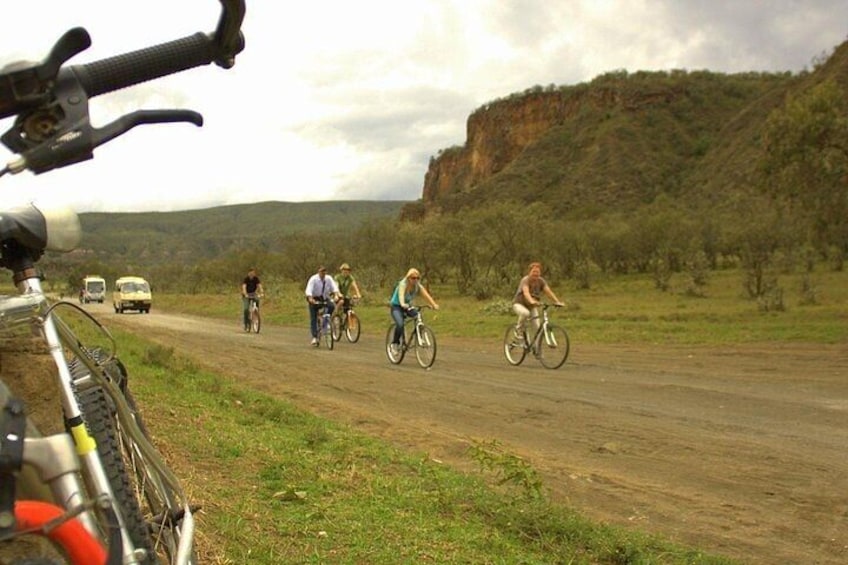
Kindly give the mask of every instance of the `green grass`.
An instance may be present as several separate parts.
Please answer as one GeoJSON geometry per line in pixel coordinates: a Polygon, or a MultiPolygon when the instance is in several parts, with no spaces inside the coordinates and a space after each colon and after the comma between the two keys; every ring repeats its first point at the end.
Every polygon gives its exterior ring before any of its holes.
{"type": "MultiPolygon", "coordinates": [[[[249,389],[229,376],[203,372],[171,351],[120,332],[121,354],[134,376],[132,384],[158,441],[188,485],[193,499],[203,505],[198,539],[204,561],[215,563],[529,563],[726,563],[730,561],[637,533],[592,523],[572,510],[549,502],[531,464],[490,445],[475,446],[468,454],[469,461],[479,463],[479,473],[461,474],[420,453],[402,453],[374,439],[297,410],[293,405],[249,389]]],[[[847,338],[848,286],[845,273],[815,273],[817,301],[803,305],[800,275],[782,275],[779,281],[784,290],[783,310],[761,311],[756,302],[744,297],[740,271],[714,272],[701,298],[677,289],[660,293],[646,275],[595,281],[591,289],[579,291],[551,281],[569,307],[553,316],[568,327],[574,343],[622,343],[721,344],[767,342],[837,343],[847,338]]],[[[508,291],[491,300],[477,301],[434,286],[432,292],[443,309],[425,314],[438,333],[499,340],[504,326],[512,321],[508,291]]],[[[154,308],[216,317],[240,323],[240,298],[235,295],[156,295],[154,308]]],[[[262,305],[265,324],[307,325],[307,314],[300,283],[271,289],[262,305]]],[[[357,308],[367,328],[388,325],[387,290],[366,289],[366,300],[357,308]]]]}
{"type": "MultiPolygon", "coordinates": [[[[589,290],[575,290],[566,283],[551,282],[559,296],[567,302],[567,309],[553,312],[554,321],[566,326],[574,342],[588,344],[599,343],[690,344],[718,345],[740,343],[777,342],[839,343],[848,339],[848,273],[816,271],[811,277],[817,293],[815,303],[808,304],[802,290],[802,276],[798,274],[781,275],[779,284],[783,290],[783,311],[762,311],[756,301],[746,297],[743,288],[743,273],[735,270],[713,272],[701,296],[693,296],[686,292],[682,274],[672,281],[671,291],[663,292],[655,289],[650,276],[638,275],[595,281],[589,290]]],[[[500,296],[484,301],[458,296],[453,288],[435,286],[430,290],[442,308],[437,312],[425,312],[425,318],[442,335],[500,339],[504,326],[515,319],[510,309],[510,290],[505,290],[500,296]]],[[[216,317],[240,323],[241,302],[237,294],[156,295],[154,307],[216,317]]],[[[305,325],[308,318],[300,284],[291,283],[283,288],[270,289],[262,306],[264,322],[279,325],[305,325]]],[[[388,325],[388,289],[363,289],[367,297],[357,309],[365,327],[372,328],[388,325]]]]}
{"type": "Polygon", "coordinates": [[[467,456],[480,464],[479,472],[463,474],[421,453],[406,453],[344,427],[300,411],[292,404],[249,389],[230,376],[205,372],[167,348],[145,342],[129,334],[118,332],[122,356],[131,373],[131,384],[153,436],[185,484],[193,501],[200,504],[198,543],[201,560],[208,563],[358,563],[381,564],[414,563],[591,563],[595,564],[724,563],[732,562],[635,532],[592,523],[569,508],[550,503],[531,465],[491,443],[474,447],[467,456]]]}

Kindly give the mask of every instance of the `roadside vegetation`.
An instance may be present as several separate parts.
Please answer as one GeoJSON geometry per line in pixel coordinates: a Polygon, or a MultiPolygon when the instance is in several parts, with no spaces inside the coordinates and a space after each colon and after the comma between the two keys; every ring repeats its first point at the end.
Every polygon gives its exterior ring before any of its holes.
{"type": "Polygon", "coordinates": [[[198,527],[198,550],[203,563],[335,563],[395,564],[399,563],[652,564],[730,564],[730,560],[633,531],[590,522],[570,508],[552,502],[531,463],[507,451],[495,440],[474,444],[466,454],[475,471],[462,473],[423,453],[407,453],[329,421],[305,413],[285,401],[250,389],[231,376],[206,372],[173,350],[119,331],[122,357],[131,372],[131,385],[155,440],[187,487],[191,499],[202,507],[198,527]]]}
{"type": "MultiPolygon", "coordinates": [[[[597,282],[591,289],[580,288],[573,280],[548,279],[557,293],[566,303],[566,308],[552,312],[555,321],[568,329],[575,352],[582,344],[615,343],[728,345],[743,343],[771,342],[844,343],[848,338],[848,273],[819,269],[806,273],[784,273],[776,279],[779,292],[773,302],[751,298],[745,289],[746,273],[738,269],[715,272],[696,294],[691,293],[684,275],[672,277],[666,290],[657,290],[650,274],[620,276],[597,282]]],[[[459,294],[451,285],[433,285],[430,290],[442,308],[437,312],[427,312],[426,319],[441,336],[478,337],[498,341],[502,336],[505,325],[514,321],[511,305],[513,286],[505,286],[495,295],[483,301],[459,294]]],[[[177,294],[156,294],[154,308],[233,320],[234,325],[240,325],[241,305],[236,286],[217,293],[177,294]]],[[[308,320],[303,294],[304,282],[270,282],[265,285],[267,294],[261,304],[264,325],[306,326],[308,320]]],[[[382,335],[389,323],[387,304],[391,287],[380,287],[377,281],[360,280],[365,299],[355,308],[363,321],[363,332],[382,335]]]]}

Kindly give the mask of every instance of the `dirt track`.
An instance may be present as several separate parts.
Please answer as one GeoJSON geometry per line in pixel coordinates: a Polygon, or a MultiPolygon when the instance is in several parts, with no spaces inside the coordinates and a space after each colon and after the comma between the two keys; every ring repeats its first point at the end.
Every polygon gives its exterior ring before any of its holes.
{"type": "Polygon", "coordinates": [[[583,346],[574,342],[568,363],[558,371],[545,370],[531,357],[520,367],[508,367],[496,342],[440,338],[437,363],[427,372],[407,358],[401,366],[390,366],[382,350],[383,328],[366,328],[358,344],[339,343],[332,352],[310,348],[306,329],[267,326],[260,335],[243,334],[237,324],[160,313],[115,315],[102,306],[93,308],[108,325],[143,329],[148,337],[179,348],[183,354],[306,409],[458,466],[470,465],[465,451],[470,439],[498,440],[514,452],[526,456],[542,475],[553,496],[602,521],[662,534],[679,542],[753,563],[848,563],[848,346],[751,346],[717,349],[699,348],[583,346]]]}

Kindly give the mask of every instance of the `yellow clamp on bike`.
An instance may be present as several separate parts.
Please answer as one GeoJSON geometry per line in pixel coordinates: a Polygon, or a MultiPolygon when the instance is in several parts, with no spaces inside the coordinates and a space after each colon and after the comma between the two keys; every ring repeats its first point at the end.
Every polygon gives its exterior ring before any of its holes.
{"type": "Polygon", "coordinates": [[[97,449],[96,442],[91,436],[81,418],[74,418],[70,425],[70,429],[76,448],[78,455],[85,455],[97,449]]]}

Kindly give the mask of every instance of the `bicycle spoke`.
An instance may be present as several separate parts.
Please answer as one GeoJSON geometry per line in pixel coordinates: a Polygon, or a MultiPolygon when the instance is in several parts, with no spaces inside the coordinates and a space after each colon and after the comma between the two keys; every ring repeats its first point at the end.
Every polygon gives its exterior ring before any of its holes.
{"type": "Polygon", "coordinates": [[[357,315],[352,310],[349,314],[347,324],[345,330],[345,334],[349,342],[355,343],[359,340],[361,329],[360,321],[357,315]]]}
{"type": "Polygon", "coordinates": [[[504,354],[508,362],[513,365],[520,365],[525,358],[527,353],[526,342],[526,334],[523,332],[518,332],[513,325],[509,325],[506,330],[503,344],[504,354]]]}
{"type": "Polygon", "coordinates": [[[393,323],[388,326],[385,342],[385,349],[388,360],[393,364],[398,364],[403,360],[405,353],[405,349],[400,345],[396,351],[392,349],[392,341],[394,338],[395,326],[393,323]]]}
{"type": "Polygon", "coordinates": [[[415,348],[416,358],[419,364],[423,368],[428,368],[432,366],[436,357],[436,340],[433,331],[427,326],[421,325],[418,329],[415,338],[415,348]]]}
{"type": "Polygon", "coordinates": [[[563,365],[568,357],[570,345],[568,336],[564,328],[554,325],[549,325],[545,330],[541,338],[537,343],[539,359],[543,366],[549,369],[556,369],[563,365]]]}

